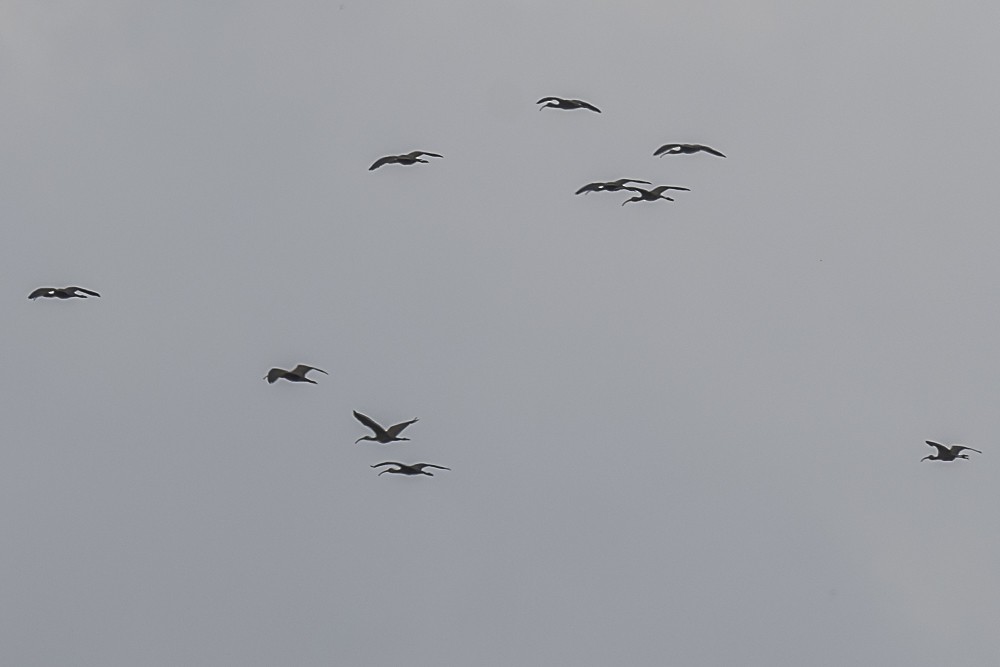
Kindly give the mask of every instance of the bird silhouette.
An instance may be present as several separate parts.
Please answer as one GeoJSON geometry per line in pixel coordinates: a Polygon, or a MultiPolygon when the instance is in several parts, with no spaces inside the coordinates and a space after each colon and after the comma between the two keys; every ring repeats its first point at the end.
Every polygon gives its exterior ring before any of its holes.
{"type": "Polygon", "coordinates": [[[66,299],[75,297],[80,298],[87,298],[90,296],[101,297],[97,292],[74,286],[69,286],[62,288],[42,287],[35,290],[29,294],[28,299],[33,300],[39,297],[66,299]]]}
{"type": "Polygon", "coordinates": [[[979,453],[983,453],[981,451],[973,448],[960,445],[951,445],[950,447],[933,441],[924,441],[929,445],[937,449],[937,455],[928,455],[920,461],[928,460],[953,461],[958,458],[969,460],[968,454],[961,454],[962,450],[967,450],[979,453]]]}
{"type": "Polygon", "coordinates": [[[576,99],[567,99],[551,96],[547,97],[543,97],[535,103],[544,105],[538,109],[551,108],[555,108],[567,110],[578,109],[587,109],[601,114],[600,109],[584,101],[576,99]]]}
{"type": "Polygon", "coordinates": [[[650,182],[642,180],[621,178],[616,181],[606,182],[595,182],[587,184],[576,191],[575,194],[588,194],[592,192],[604,191],[611,192],[619,191],[625,188],[625,184],[632,183],[652,184],[650,182]]]}
{"type": "Polygon", "coordinates": [[[431,468],[447,470],[451,470],[450,468],[426,463],[421,463],[407,464],[388,461],[370,466],[373,468],[392,465],[398,468],[389,468],[378,473],[379,476],[384,473],[388,473],[408,475],[421,475],[434,476],[433,473],[423,470],[426,468],[431,468]]]}
{"type": "Polygon", "coordinates": [[[386,164],[393,164],[412,165],[416,163],[428,163],[428,160],[421,159],[421,156],[426,156],[442,158],[443,156],[439,154],[422,151],[413,151],[409,153],[400,155],[391,155],[380,158],[372,164],[369,170],[374,170],[386,164]]]}
{"type": "Polygon", "coordinates": [[[317,384],[315,381],[306,377],[306,373],[313,370],[326,374],[329,374],[324,370],[306,365],[300,364],[290,371],[278,368],[271,368],[265,378],[271,384],[280,379],[285,379],[294,382],[303,382],[317,384]]]}
{"type": "Polygon", "coordinates": [[[708,146],[697,144],[665,144],[656,150],[653,155],[658,156],[677,154],[690,154],[702,151],[721,157],[726,158],[724,154],[708,146]]]}
{"type": "Polygon", "coordinates": [[[356,419],[375,433],[371,436],[364,436],[356,440],[355,444],[365,440],[386,444],[397,441],[408,441],[410,438],[402,438],[397,436],[407,427],[419,420],[417,418],[404,422],[393,425],[388,428],[384,428],[369,417],[357,411],[353,411],[353,414],[356,419]]]}
{"type": "Polygon", "coordinates": [[[629,199],[622,203],[622,206],[630,202],[645,201],[655,201],[659,199],[664,199],[670,201],[675,201],[674,199],[663,195],[666,190],[678,190],[689,191],[689,188],[674,186],[662,185],[649,190],[633,187],[624,187],[623,189],[639,193],[638,195],[629,199]]]}

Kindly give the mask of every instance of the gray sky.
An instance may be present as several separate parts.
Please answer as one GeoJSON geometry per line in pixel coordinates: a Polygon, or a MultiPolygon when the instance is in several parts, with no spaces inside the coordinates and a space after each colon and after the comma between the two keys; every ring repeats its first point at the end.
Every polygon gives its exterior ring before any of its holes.
{"type": "Polygon", "coordinates": [[[22,666],[524,665],[977,666],[1000,663],[1000,536],[997,513],[1000,365],[997,246],[997,8],[983,3],[881,2],[865,9],[832,2],[172,2],[9,2],[0,3],[0,189],[5,443],[0,452],[0,662],[22,666]],[[626,177],[691,187],[674,201],[620,206],[622,193],[572,196],[583,183],[626,177]],[[355,408],[387,424],[419,416],[404,445],[356,445],[355,408]],[[316,386],[261,381],[268,368],[305,362],[328,370],[316,386]],[[377,475],[368,465],[392,459],[449,465],[432,479],[377,475]],[[920,463],[929,438],[983,449],[967,463],[920,463]],[[32,288],[74,284],[101,291],[102,299],[27,302],[32,288]],[[366,170],[377,157],[420,149],[444,154],[427,165],[366,170]],[[705,142],[730,156],[651,156],[665,142],[705,142]],[[544,95],[585,98],[605,112],[535,110],[544,95]]]}

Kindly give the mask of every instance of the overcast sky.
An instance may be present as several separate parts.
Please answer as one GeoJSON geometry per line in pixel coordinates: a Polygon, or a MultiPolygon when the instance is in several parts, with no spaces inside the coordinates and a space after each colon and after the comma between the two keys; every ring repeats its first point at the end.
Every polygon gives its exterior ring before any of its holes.
{"type": "Polygon", "coordinates": [[[842,667],[846,665],[971,666],[1000,664],[1000,448],[999,169],[998,8],[987,3],[679,2],[240,1],[148,3],[10,0],[0,3],[0,253],[4,437],[0,455],[0,663],[22,667],[266,667],[292,665],[842,667]],[[625,177],[692,188],[672,202],[620,204],[630,193],[572,194],[584,183],[625,177]],[[419,417],[402,445],[353,444],[368,431],[351,417],[355,408],[386,424],[419,417]],[[316,385],[263,382],[267,369],[303,363],[327,370],[316,385]],[[959,463],[921,462],[929,438],[984,450],[959,463]],[[389,460],[447,465],[433,477],[378,476],[369,465],[389,460]],[[419,149],[444,154],[428,164],[367,169],[377,157],[419,149]],[[36,286],[93,288],[102,298],[27,301],[36,286]],[[666,142],[704,142],[728,155],[651,156],[666,142]],[[604,112],[536,110],[546,95],[586,99],[604,112]]]}

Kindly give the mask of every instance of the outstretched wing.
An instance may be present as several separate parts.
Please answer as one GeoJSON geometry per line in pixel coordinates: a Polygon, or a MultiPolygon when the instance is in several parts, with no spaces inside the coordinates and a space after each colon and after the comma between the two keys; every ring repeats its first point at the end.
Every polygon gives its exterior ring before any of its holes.
{"type": "Polygon", "coordinates": [[[385,429],[369,417],[357,411],[353,411],[354,417],[361,423],[373,431],[378,437],[386,433],[385,429]]]}
{"type": "Polygon", "coordinates": [[[419,463],[408,466],[418,470],[422,470],[425,468],[435,468],[437,469],[452,470],[449,468],[433,464],[423,463],[419,463]]]}
{"type": "Polygon", "coordinates": [[[416,417],[415,419],[408,421],[396,424],[387,429],[387,434],[391,437],[395,437],[408,426],[419,420],[416,417]]]}
{"type": "Polygon", "coordinates": [[[619,179],[618,181],[614,181],[613,183],[620,186],[624,186],[627,183],[636,183],[651,184],[651,182],[642,180],[632,179],[619,179]]]}
{"type": "Polygon", "coordinates": [[[87,295],[93,296],[100,297],[100,293],[83,288],[75,286],[65,288],[67,292],[81,292],[87,295]]]}
{"type": "Polygon", "coordinates": [[[582,108],[588,109],[596,112],[601,113],[600,109],[593,105],[587,102],[580,100],[572,100],[582,108]]]}
{"type": "Polygon", "coordinates": [[[548,97],[544,97],[537,101],[536,104],[540,104],[552,101],[559,103],[564,102],[561,98],[550,96],[548,97]]]}
{"type": "Polygon", "coordinates": [[[49,296],[55,292],[55,288],[43,287],[38,288],[29,294],[28,299],[33,300],[39,297],[45,296],[49,296]]]}
{"type": "Polygon", "coordinates": [[[665,154],[676,152],[682,147],[681,144],[665,144],[656,150],[653,155],[656,156],[661,156],[665,154]]]}
{"type": "Polygon", "coordinates": [[[442,158],[444,156],[439,154],[423,151],[416,150],[418,151],[413,151],[407,154],[407,157],[413,158],[417,158],[423,156],[428,156],[442,158]]]}
{"type": "Polygon", "coordinates": [[[388,461],[386,462],[379,463],[371,466],[372,468],[376,468],[389,465],[393,465],[401,467],[405,467],[405,464],[397,462],[388,461]]]}
{"type": "Polygon", "coordinates": [[[722,153],[710,147],[703,145],[695,145],[695,147],[701,150],[717,156],[725,158],[727,156],[722,153]]]}
{"type": "Polygon", "coordinates": [[[929,445],[935,447],[938,451],[938,456],[944,456],[950,453],[950,448],[942,444],[931,441],[924,441],[929,445]]]}
{"type": "Polygon", "coordinates": [[[369,170],[374,170],[386,164],[393,163],[398,161],[398,156],[390,155],[381,158],[374,162],[369,168],[369,170]]]}
{"type": "Polygon", "coordinates": [[[951,449],[956,454],[961,451],[966,450],[975,451],[973,452],[982,453],[981,451],[970,447],[959,445],[953,445],[951,449]]]}
{"type": "Polygon", "coordinates": [[[307,372],[311,370],[315,370],[322,373],[327,374],[327,372],[317,368],[302,364],[298,364],[291,372],[292,374],[302,376],[304,377],[307,372]]]}

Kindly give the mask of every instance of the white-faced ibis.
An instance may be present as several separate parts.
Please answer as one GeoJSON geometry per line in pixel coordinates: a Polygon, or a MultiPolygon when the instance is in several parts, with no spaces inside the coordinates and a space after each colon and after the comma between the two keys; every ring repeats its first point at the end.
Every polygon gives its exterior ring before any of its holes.
{"type": "Polygon", "coordinates": [[[665,144],[656,150],[653,155],[658,156],[678,154],[690,154],[702,151],[717,156],[725,158],[724,154],[708,146],[697,144],[665,144]]]}
{"type": "Polygon", "coordinates": [[[616,181],[606,182],[598,182],[590,183],[582,187],[574,193],[578,195],[582,193],[587,194],[600,191],[615,192],[624,189],[626,184],[631,183],[651,184],[651,182],[642,180],[621,178],[616,181]]]}
{"type": "Polygon", "coordinates": [[[75,297],[80,298],[87,298],[90,296],[101,297],[97,292],[74,286],[70,286],[62,288],[42,287],[34,290],[28,297],[31,301],[39,297],[66,299],[75,297]]]}
{"type": "Polygon", "coordinates": [[[356,440],[356,444],[364,440],[374,441],[383,444],[387,444],[397,441],[407,441],[410,439],[398,437],[400,432],[410,425],[419,420],[417,418],[404,422],[393,425],[388,428],[384,428],[372,419],[365,415],[353,410],[353,414],[356,419],[375,433],[371,436],[364,436],[356,440]]]}
{"type": "Polygon", "coordinates": [[[584,101],[576,99],[567,99],[551,96],[547,97],[543,97],[535,103],[544,105],[538,109],[551,108],[556,108],[565,110],[580,109],[587,109],[601,114],[600,109],[593,105],[584,101]]]}
{"type": "Polygon", "coordinates": [[[373,163],[369,170],[374,170],[386,164],[391,164],[412,165],[418,163],[428,163],[428,160],[421,159],[421,156],[427,156],[440,158],[444,156],[439,154],[422,151],[413,151],[409,153],[400,155],[391,155],[383,157],[373,163]]]}
{"type": "Polygon", "coordinates": [[[629,199],[622,203],[622,206],[631,202],[644,201],[655,201],[659,199],[674,201],[674,199],[663,195],[666,190],[678,190],[689,191],[689,188],[674,186],[662,185],[649,190],[633,187],[625,187],[623,189],[638,193],[638,195],[629,199]]]}
{"type": "Polygon", "coordinates": [[[433,473],[425,471],[425,468],[431,468],[447,470],[451,470],[450,468],[426,463],[421,463],[407,464],[388,461],[370,466],[374,468],[391,465],[397,468],[388,468],[379,472],[379,475],[386,473],[409,475],[421,475],[434,476],[433,473]]]}
{"type": "Polygon", "coordinates": [[[285,379],[292,382],[303,382],[317,384],[314,380],[307,377],[305,373],[314,370],[328,375],[327,371],[306,365],[300,364],[290,371],[278,368],[272,368],[264,379],[272,384],[280,379],[285,379]]]}
{"type": "Polygon", "coordinates": [[[953,461],[958,458],[969,460],[968,454],[959,453],[965,450],[981,453],[981,451],[973,448],[960,445],[951,445],[950,447],[933,441],[924,441],[929,445],[937,449],[937,455],[928,455],[920,461],[928,460],[953,461]]]}

